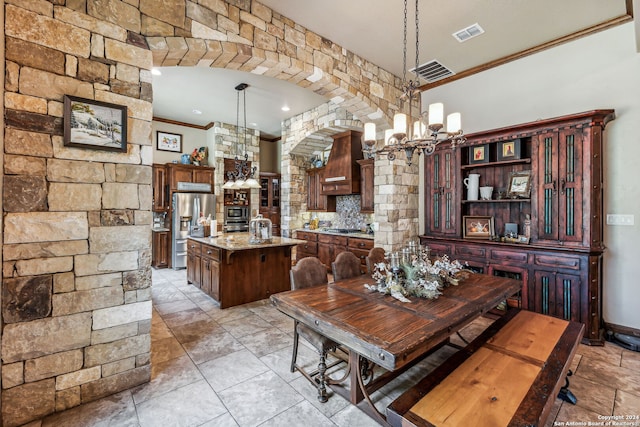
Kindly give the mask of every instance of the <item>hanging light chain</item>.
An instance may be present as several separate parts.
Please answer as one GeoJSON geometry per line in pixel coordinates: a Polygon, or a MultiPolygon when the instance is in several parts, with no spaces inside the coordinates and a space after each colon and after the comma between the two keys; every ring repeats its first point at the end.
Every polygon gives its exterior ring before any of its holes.
{"type": "Polygon", "coordinates": [[[407,57],[407,0],[404,0],[404,23],[403,46],[403,86],[405,85],[407,81],[406,77],[406,73],[407,65],[406,67],[407,57]]]}

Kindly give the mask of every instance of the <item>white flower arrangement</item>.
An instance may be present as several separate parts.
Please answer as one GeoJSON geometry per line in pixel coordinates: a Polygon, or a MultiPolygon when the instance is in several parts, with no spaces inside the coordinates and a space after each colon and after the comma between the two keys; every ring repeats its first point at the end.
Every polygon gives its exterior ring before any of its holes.
{"type": "Polygon", "coordinates": [[[387,294],[403,302],[411,302],[406,296],[413,296],[430,299],[436,299],[441,294],[444,287],[451,285],[458,285],[460,279],[466,278],[471,272],[465,269],[458,260],[450,261],[446,255],[433,262],[428,258],[428,252],[419,251],[418,254],[412,254],[409,259],[405,259],[399,263],[396,255],[396,261],[376,263],[372,278],[377,281],[375,285],[365,284],[365,288],[387,294]],[[391,265],[396,265],[395,269],[391,265]]]}

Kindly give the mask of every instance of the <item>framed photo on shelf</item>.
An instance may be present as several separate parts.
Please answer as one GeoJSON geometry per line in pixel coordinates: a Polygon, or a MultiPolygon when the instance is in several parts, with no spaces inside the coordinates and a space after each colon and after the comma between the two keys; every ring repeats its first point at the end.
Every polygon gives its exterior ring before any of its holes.
{"type": "Polygon", "coordinates": [[[508,196],[511,198],[530,198],[531,182],[531,171],[519,171],[511,173],[509,184],[507,190],[508,196]]]}
{"type": "Polygon", "coordinates": [[[500,161],[520,159],[521,157],[521,139],[515,139],[515,140],[500,142],[498,144],[497,160],[500,161]]]}
{"type": "Polygon", "coordinates": [[[182,151],[182,135],[160,131],[157,131],[157,150],[162,151],[167,151],[181,153],[182,151]]]}
{"type": "Polygon", "coordinates": [[[489,147],[488,144],[473,146],[469,147],[469,164],[473,164],[488,163],[489,161],[489,147]]]}
{"type": "Polygon", "coordinates": [[[127,152],[127,107],[115,104],[65,95],[63,111],[63,145],[66,146],[98,150],[127,152]]]}
{"type": "Polygon", "coordinates": [[[494,234],[494,218],[491,216],[463,216],[463,237],[466,239],[475,239],[490,240],[494,234]]]}

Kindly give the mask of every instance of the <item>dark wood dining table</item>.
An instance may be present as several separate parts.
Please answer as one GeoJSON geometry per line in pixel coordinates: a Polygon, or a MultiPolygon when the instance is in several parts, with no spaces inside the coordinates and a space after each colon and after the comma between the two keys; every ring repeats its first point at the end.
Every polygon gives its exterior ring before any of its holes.
{"type": "Polygon", "coordinates": [[[474,273],[460,281],[459,285],[446,287],[438,298],[433,300],[409,296],[410,302],[402,302],[388,295],[366,289],[364,284],[375,284],[370,276],[365,275],[311,288],[283,292],[271,296],[272,303],[282,312],[333,340],[349,350],[350,376],[349,389],[331,388],[349,399],[355,405],[366,399],[375,418],[384,423],[384,416],[377,411],[368,395],[390,379],[365,384],[362,376],[372,362],[388,371],[386,377],[395,377],[427,354],[448,341],[449,337],[520,290],[522,285],[520,281],[494,276],[474,273]]]}

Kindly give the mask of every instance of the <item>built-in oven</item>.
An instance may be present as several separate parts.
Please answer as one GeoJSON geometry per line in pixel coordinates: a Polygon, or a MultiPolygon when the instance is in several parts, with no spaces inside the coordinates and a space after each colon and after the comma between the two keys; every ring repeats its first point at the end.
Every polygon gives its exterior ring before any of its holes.
{"type": "Polygon", "coordinates": [[[225,206],[224,211],[224,232],[249,232],[249,206],[225,206]]]}

